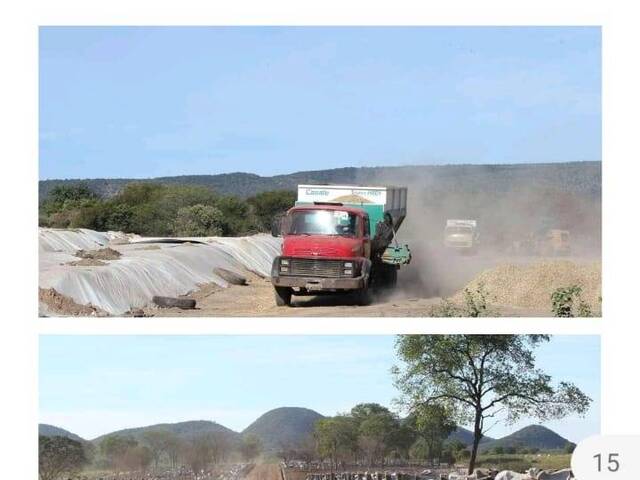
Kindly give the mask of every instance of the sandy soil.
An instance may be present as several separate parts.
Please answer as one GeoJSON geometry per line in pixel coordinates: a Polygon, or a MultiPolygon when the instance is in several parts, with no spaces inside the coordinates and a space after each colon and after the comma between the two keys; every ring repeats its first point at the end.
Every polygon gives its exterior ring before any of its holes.
{"type": "MultiPolygon", "coordinates": [[[[432,308],[440,304],[443,300],[439,297],[423,298],[398,294],[390,298],[377,298],[371,305],[365,306],[357,305],[355,297],[348,295],[306,297],[293,297],[292,307],[276,307],[273,289],[270,281],[247,273],[249,285],[245,286],[231,286],[225,289],[212,284],[203,285],[201,289],[186,297],[196,299],[196,310],[183,310],[175,308],[165,308],[149,307],[144,309],[145,316],[167,316],[174,317],[197,316],[263,316],[320,317],[324,316],[335,317],[420,317],[429,316],[432,308]]],[[[544,316],[550,313],[548,311],[504,306],[493,306],[497,314],[504,316],[544,316]]]]}
{"type": "MultiPolygon", "coordinates": [[[[283,316],[301,317],[312,316],[349,317],[421,317],[433,315],[433,310],[443,303],[443,297],[449,298],[454,305],[463,306],[465,296],[460,293],[467,286],[472,289],[477,287],[477,279],[482,279],[489,291],[491,316],[551,316],[550,286],[554,285],[587,284],[589,297],[596,298],[600,291],[601,279],[600,275],[601,263],[591,258],[556,258],[522,257],[507,258],[502,256],[480,255],[470,257],[437,255],[438,261],[414,262],[399,272],[398,285],[394,293],[382,298],[375,298],[371,305],[359,306],[353,295],[338,295],[293,297],[292,307],[276,307],[274,297],[273,288],[269,280],[250,273],[246,274],[248,285],[222,288],[209,283],[187,296],[196,300],[197,304],[195,310],[163,309],[152,307],[145,309],[144,314],[156,316],[283,316]]],[[[600,306],[594,303],[594,311],[598,311],[600,306]]]]}

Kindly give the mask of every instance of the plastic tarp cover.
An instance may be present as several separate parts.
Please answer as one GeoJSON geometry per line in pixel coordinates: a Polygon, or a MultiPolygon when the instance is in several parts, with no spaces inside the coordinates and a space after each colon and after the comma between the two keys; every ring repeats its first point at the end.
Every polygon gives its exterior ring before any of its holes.
{"type": "Polygon", "coordinates": [[[73,299],[76,303],[86,305],[90,304],[114,315],[122,314],[132,309],[150,305],[153,295],[172,296],[183,295],[195,290],[199,285],[212,282],[222,287],[227,287],[228,283],[212,271],[216,268],[224,268],[242,275],[248,270],[263,277],[269,277],[273,260],[280,252],[280,239],[263,234],[246,237],[211,237],[186,239],[205,243],[147,243],[155,239],[124,235],[120,232],[98,232],[85,229],[67,230],[39,228],[40,272],[40,288],[53,288],[60,293],[73,299]],[[116,260],[104,261],[104,266],[73,266],[68,264],[79,259],[73,255],[78,249],[96,250],[107,246],[120,252],[122,256],[116,260]]]}

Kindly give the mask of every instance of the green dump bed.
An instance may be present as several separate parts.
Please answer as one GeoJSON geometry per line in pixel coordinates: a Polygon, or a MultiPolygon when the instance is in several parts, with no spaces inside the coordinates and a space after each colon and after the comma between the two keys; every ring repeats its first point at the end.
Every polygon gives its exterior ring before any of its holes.
{"type": "Polygon", "coordinates": [[[298,185],[297,204],[310,204],[316,202],[342,203],[346,206],[361,208],[369,214],[371,232],[375,232],[377,223],[383,220],[385,212],[391,216],[393,229],[397,232],[406,216],[407,194],[407,188],[387,186],[381,187],[369,187],[334,185],[298,185]]]}
{"type": "Polygon", "coordinates": [[[372,246],[384,263],[398,265],[410,263],[411,255],[408,245],[399,245],[393,241],[393,234],[389,228],[378,230],[378,224],[384,221],[385,215],[389,215],[393,232],[397,232],[406,216],[407,204],[407,188],[390,186],[378,187],[347,186],[341,185],[299,185],[296,205],[319,203],[340,203],[346,206],[361,208],[367,212],[369,216],[371,234],[375,236],[372,246]]]}

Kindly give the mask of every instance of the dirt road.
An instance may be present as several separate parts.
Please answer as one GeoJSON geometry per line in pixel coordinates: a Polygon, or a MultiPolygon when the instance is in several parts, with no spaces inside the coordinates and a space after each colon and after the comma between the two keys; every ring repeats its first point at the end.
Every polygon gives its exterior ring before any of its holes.
{"type": "Polygon", "coordinates": [[[275,464],[259,464],[254,466],[250,472],[245,478],[245,480],[282,480],[281,477],[279,465],[275,464]]]}
{"type": "MultiPolygon", "coordinates": [[[[369,306],[359,306],[353,296],[345,295],[306,297],[293,297],[292,307],[276,307],[273,288],[269,280],[247,273],[248,285],[222,288],[212,284],[203,285],[199,290],[187,296],[196,300],[197,307],[193,310],[182,310],[175,308],[162,309],[151,307],[145,309],[145,315],[178,317],[185,316],[279,316],[304,317],[312,316],[357,317],[416,317],[431,316],[433,308],[441,304],[442,299],[439,295],[420,288],[420,281],[409,275],[403,277],[400,273],[399,288],[392,296],[385,298],[378,298],[369,306]]],[[[550,312],[549,308],[518,307],[511,305],[492,305],[492,310],[495,314],[503,316],[549,316],[550,312]]],[[[456,288],[448,288],[445,295],[449,296],[463,288],[482,268],[478,268],[460,279],[456,288]]],[[[477,262],[484,268],[485,263],[477,262]]]]}

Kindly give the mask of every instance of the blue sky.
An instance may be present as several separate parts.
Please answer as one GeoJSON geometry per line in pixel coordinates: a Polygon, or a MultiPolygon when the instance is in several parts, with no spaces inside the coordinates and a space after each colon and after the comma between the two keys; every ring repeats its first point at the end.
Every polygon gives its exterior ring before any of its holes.
{"type": "MultiPolygon", "coordinates": [[[[39,389],[40,421],[63,427],[88,439],[122,428],[160,423],[199,419],[213,420],[237,431],[242,430],[260,415],[273,408],[284,406],[308,407],[326,415],[347,411],[358,402],[376,402],[390,407],[397,396],[389,371],[394,363],[394,337],[386,336],[40,336],[39,389]]],[[[538,364],[555,378],[574,382],[595,400],[587,418],[571,417],[545,424],[574,442],[600,431],[600,342],[597,336],[557,336],[538,350],[538,364]]],[[[535,421],[524,419],[515,426],[497,425],[487,434],[497,438],[535,421]]]]}
{"type": "Polygon", "coordinates": [[[164,27],[43,27],[40,32],[40,178],[139,177],[243,171],[267,175],[322,168],[408,164],[545,162],[601,160],[601,35],[598,27],[478,27],[472,28],[340,27],[164,27]]]}

